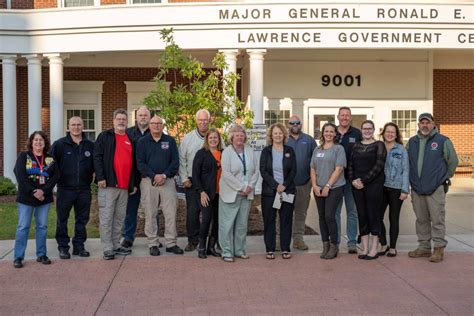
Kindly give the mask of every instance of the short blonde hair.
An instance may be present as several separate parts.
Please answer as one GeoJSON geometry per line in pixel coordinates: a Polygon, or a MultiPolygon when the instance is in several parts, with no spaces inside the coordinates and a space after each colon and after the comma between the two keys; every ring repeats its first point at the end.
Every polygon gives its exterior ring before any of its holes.
{"type": "Polygon", "coordinates": [[[267,144],[271,145],[273,144],[272,133],[275,128],[279,128],[282,132],[284,136],[283,143],[286,144],[288,140],[288,132],[284,125],[281,123],[273,123],[267,131],[267,144]]]}
{"type": "Polygon", "coordinates": [[[243,132],[245,136],[244,141],[245,144],[247,141],[247,136],[245,128],[241,125],[237,125],[237,124],[231,127],[229,131],[229,141],[232,145],[233,141],[233,138],[234,134],[239,132],[243,132]]]}

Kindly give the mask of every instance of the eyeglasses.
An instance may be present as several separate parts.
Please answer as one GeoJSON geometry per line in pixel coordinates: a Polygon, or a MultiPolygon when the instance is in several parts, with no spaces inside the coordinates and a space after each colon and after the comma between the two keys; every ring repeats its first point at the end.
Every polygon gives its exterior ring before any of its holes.
{"type": "Polygon", "coordinates": [[[371,131],[375,128],[362,128],[363,131],[371,131]]]}
{"type": "Polygon", "coordinates": [[[301,123],[301,121],[291,121],[293,122],[288,122],[288,124],[293,126],[296,125],[300,125],[301,123]]]}
{"type": "Polygon", "coordinates": [[[163,123],[161,122],[151,122],[148,124],[153,125],[163,125],[163,123]]]}

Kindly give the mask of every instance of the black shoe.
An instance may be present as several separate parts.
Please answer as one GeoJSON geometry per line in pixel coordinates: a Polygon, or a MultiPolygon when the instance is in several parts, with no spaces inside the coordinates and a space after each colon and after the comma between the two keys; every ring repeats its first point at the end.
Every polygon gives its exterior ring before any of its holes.
{"type": "Polygon", "coordinates": [[[198,249],[198,257],[202,259],[206,259],[207,257],[206,253],[206,249],[198,249]]]}
{"type": "Polygon", "coordinates": [[[161,248],[163,247],[163,245],[160,241],[158,247],[161,248]]]}
{"type": "Polygon", "coordinates": [[[366,258],[367,254],[359,254],[358,257],[358,259],[360,259],[364,260],[366,258]]]}
{"type": "Polygon", "coordinates": [[[388,252],[390,249],[390,247],[388,246],[386,246],[386,249],[382,251],[378,252],[377,253],[378,256],[385,256],[388,252]]]}
{"type": "Polygon", "coordinates": [[[59,258],[62,259],[70,259],[71,257],[71,256],[68,250],[64,249],[59,249],[59,258]]]}
{"type": "Polygon", "coordinates": [[[150,255],[153,256],[158,256],[160,255],[160,251],[158,247],[156,246],[152,246],[149,250],[150,255]]]}
{"type": "Polygon", "coordinates": [[[131,254],[132,250],[129,248],[120,247],[114,250],[114,252],[115,255],[121,255],[126,256],[131,254]]]}
{"type": "Polygon", "coordinates": [[[77,256],[84,257],[88,257],[90,256],[90,252],[86,251],[88,250],[82,249],[80,250],[73,250],[72,254],[77,256]]]}
{"type": "Polygon", "coordinates": [[[126,240],[124,239],[121,244],[122,247],[125,248],[132,248],[133,244],[133,241],[126,240]]]}
{"type": "Polygon", "coordinates": [[[185,250],[186,252],[190,252],[196,250],[197,246],[198,245],[190,242],[188,242],[187,246],[186,244],[185,250]]]}
{"type": "Polygon", "coordinates": [[[43,264],[47,265],[51,264],[51,260],[45,255],[37,258],[37,262],[39,262],[43,264]]]}
{"type": "Polygon", "coordinates": [[[168,248],[166,248],[166,252],[169,252],[179,255],[183,254],[184,252],[181,248],[176,245],[175,246],[168,248]]]}
{"type": "Polygon", "coordinates": [[[373,256],[366,255],[364,259],[367,260],[373,260],[378,258],[379,257],[377,254],[373,256]]]}
{"type": "Polygon", "coordinates": [[[13,264],[15,268],[22,268],[23,266],[22,259],[16,259],[13,264]]]}
{"type": "Polygon", "coordinates": [[[211,255],[215,257],[221,257],[221,254],[218,252],[217,252],[215,248],[217,241],[215,237],[210,237],[208,242],[206,254],[209,255],[211,255]]]}
{"type": "Polygon", "coordinates": [[[115,256],[114,251],[105,251],[103,255],[103,259],[106,260],[114,260],[115,258],[115,256]]]}

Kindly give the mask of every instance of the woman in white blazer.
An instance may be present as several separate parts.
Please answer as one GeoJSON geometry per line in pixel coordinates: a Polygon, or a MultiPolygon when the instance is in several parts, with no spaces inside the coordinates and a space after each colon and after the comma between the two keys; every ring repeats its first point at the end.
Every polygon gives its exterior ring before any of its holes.
{"type": "Polygon", "coordinates": [[[230,129],[229,134],[230,145],[223,150],[221,164],[222,172],[219,184],[220,188],[219,205],[219,243],[222,249],[222,257],[225,262],[233,262],[235,257],[245,259],[249,258],[246,252],[246,241],[248,217],[251,203],[254,197],[254,189],[258,179],[259,174],[258,169],[258,161],[252,148],[246,144],[247,138],[245,129],[239,125],[235,125],[230,129]]]}

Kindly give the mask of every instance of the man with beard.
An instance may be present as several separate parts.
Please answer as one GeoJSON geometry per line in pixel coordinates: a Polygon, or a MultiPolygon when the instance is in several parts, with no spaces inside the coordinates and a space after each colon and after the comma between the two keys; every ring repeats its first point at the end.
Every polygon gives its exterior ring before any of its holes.
{"type": "Polygon", "coordinates": [[[454,147],[449,138],[440,134],[430,113],[424,113],[419,116],[418,122],[419,132],[410,139],[407,146],[410,168],[409,177],[412,190],[412,203],[416,218],[416,231],[419,243],[418,248],[408,253],[409,257],[415,258],[422,257],[430,257],[430,262],[441,262],[444,257],[444,249],[447,244],[445,237],[445,211],[446,195],[450,178],[454,175],[458,160],[454,147]],[[433,254],[431,251],[432,241],[434,248],[433,254]]]}
{"type": "Polygon", "coordinates": [[[296,193],[294,205],[294,216],[292,233],[293,243],[293,248],[301,250],[308,250],[308,247],[304,241],[305,222],[310,199],[311,186],[310,175],[310,164],[313,152],[316,146],[315,140],[309,135],[302,132],[302,122],[299,116],[295,115],[289,118],[288,125],[289,135],[287,145],[293,148],[296,156],[297,166],[297,172],[294,180],[296,187],[296,193]]]}
{"type": "Polygon", "coordinates": [[[197,151],[203,147],[204,142],[204,138],[209,128],[210,118],[210,114],[208,110],[204,109],[200,109],[196,114],[196,121],[197,129],[196,129],[185,135],[179,149],[179,174],[185,191],[187,210],[186,224],[188,241],[185,251],[194,251],[198,245],[199,241],[199,234],[200,222],[199,217],[200,209],[198,204],[199,198],[195,189],[192,184],[192,171],[193,161],[197,151]]]}
{"type": "Polygon", "coordinates": [[[137,182],[135,168],[135,144],[126,133],[127,123],[127,111],[123,109],[116,109],[113,114],[113,128],[100,133],[94,145],[94,166],[98,183],[99,226],[101,241],[104,252],[103,259],[108,260],[115,259],[115,255],[129,255],[132,250],[121,247],[120,242],[121,233],[126,212],[128,196],[136,193],[136,184],[137,182]]]}
{"type": "MultiPolygon", "coordinates": [[[[342,107],[339,109],[338,116],[339,125],[337,128],[336,142],[340,144],[344,147],[346,155],[346,160],[349,161],[351,157],[352,148],[356,142],[360,142],[362,139],[362,135],[360,130],[351,126],[351,119],[352,121],[351,110],[349,107],[342,107]]],[[[358,229],[358,220],[357,211],[352,193],[352,186],[351,181],[348,181],[348,173],[346,168],[344,174],[346,181],[344,189],[344,197],[343,199],[345,203],[347,218],[347,224],[346,228],[348,253],[353,254],[357,254],[356,240],[358,229]]],[[[338,228],[338,243],[340,242],[341,234],[341,218],[342,200],[336,210],[336,220],[338,228]]]]}

